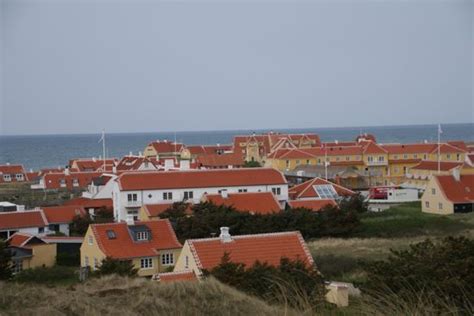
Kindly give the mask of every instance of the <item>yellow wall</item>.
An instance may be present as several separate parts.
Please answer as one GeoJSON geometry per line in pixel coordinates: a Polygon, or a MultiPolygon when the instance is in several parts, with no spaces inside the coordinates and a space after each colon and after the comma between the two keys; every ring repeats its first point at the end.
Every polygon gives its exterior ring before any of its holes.
{"type": "Polygon", "coordinates": [[[56,262],[57,249],[56,244],[39,244],[37,245],[32,245],[31,247],[33,256],[30,260],[30,266],[31,268],[44,266],[49,267],[54,266],[56,262]]]}
{"type": "Polygon", "coordinates": [[[200,269],[198,268],[193,256],[190,248],[188,242],[185,242],[185,243],[182,249],[179,257],[175,265],[174,270],[175,271],[191,270],[194,271],[195,275],[199,276],[201,273],[200,269]],[[186,256],[188,259],[188,264],[186,267],[186,256]]]}
{"type": "Polygon", "coordinates": [[[429,182],[424,193],[422,197],[422,211],[427,213],[440,214],[446,215],[447,214],[454,214],[454,207],[453,203],[446,199],[443,192],[441,191],[437,181],[434,176],[429,182]],[[442,205],[442,210],[439,206],[440,202],[442,205]],[[433,188],[434,190],[434,195],[433,192],[433,188]]]}
{"type": "Polygon", "coordinates": [[[152,157],[156,157],[157,155],[157,153],[153,146],[149,145],[145,147],[144,152],[144,156],[148,158],[152,157]]]}

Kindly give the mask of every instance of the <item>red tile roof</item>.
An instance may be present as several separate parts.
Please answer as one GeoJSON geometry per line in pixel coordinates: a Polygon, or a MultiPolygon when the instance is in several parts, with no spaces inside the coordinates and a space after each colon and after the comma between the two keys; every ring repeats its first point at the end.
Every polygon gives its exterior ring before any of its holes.
{"type": "Polygon", "coordinates": [[[167,219],[159,219],[159,220],[136,222],[135,225],[145,225],[151,232],[151,239],[148,241],[138,241],[136,242],[132,239],[128,225],[123,222],[118,223],[96,224],[90,225],[100,250],[107,256],[117,259],[127,259],[139,257],[144,257],[157,256],[160,250],[181,248],[181,245],[177,239],[174,231],[170,223],[167,219]],[[114,231],[116,239],[109,239],[106,232],[109,231],[114,231]]]}
{"type": "Polygon", "coordinates": [[[217,154],[218,151],[228,151],[232,150],[232,145],[189,145],[191,146],[186,146],[182,149],[186,149],[189,150],[190,154],[193,155],[217,154]]]}
{"type": "Polygon", "coordinates": [[[76,215],[82,216],[86,216],[87,213],[82,206],[64,205],[63,206],[47,207],[43,207],[44,213],[47,219],[50,224],[67,223],[71,223],[76,215]]]}
{"type": "Polygon", "coordinates": [[[224,205],[229,207],[233,207],[239,211],[248,211],[255,214],[266,214],[273,213],[281,211],[280,205],[275,197],[272,192],[245,192],[241,193],[229,193],[227,198],[225,198],[220,194],[208,194],[203,198],[216,205],[224,205]]]}
{"type": "MultiPolygon", "coordinates": [[[[82,172],[87,171],[94,171],[103,170],[104,163],[104,159],[73,159],[75,160],[70,160],[69,165],[71,168],[75,168],[82,172]]],[[[106,170],[111,170],[113,165],[115,165],[116,161],[115,159],[106,159],[105,162],[106,170]]]]}
{"type": "Polygon", "coordinates": [[[64,180],[66,183],[66,187],[63,187],[68,190],[86,188],[90,184],[91,184],[94,178],[98,177],[103,173],[99,172],[71,172],[70,174],[60,173],[49,173],[45,174],[43,178],[44,184],[46,189],[59,189],[63,188],[60,183],[61,180],[64,180]],[[74,179],[78,179],[78,186],[74,186],[73,183],[74,179]]]}
{"type": "MultiPolygon", "coordinates": [[[[440,152],[443,153],[465,153],[466,151],[460,148],[450,144],[446,143],[440,145],[440,152]]],[[[432,151],[431,153],[437,153],[438,151],[438,147],[436,146],[432,151]]]]}
{"type": "Polygon", "coordinates": [[[238,186],[265,185],[278,185],[287,183],[282,173],[272,168],[241,168],[237,169],[192,170],[187,171],[147,172],[131,172],[122,174],[117,180],[121,189],[125,191],[130,190],[170,189],[179,188],[194,188],[215,187],[238,186]]]}
{"type": "Polygon", "coordinates": [[[160,273],[158,276],[158,281],[162,282],[166,282],[187,281],[197,281],[197,278],[193,271],[189,270],[184,270],[182,271],[171,272],[165,273],[160,273]]]}
{"type": "Polygon", "coordinates": [[[284,232],[278,233],[232,236],[232,241],[224,242],[219,238],[214,238],[187,240],[198,268],[209,270],[221,263],[221,260],[225,253],[228,253],[232,262],[245,264],[247,267],[253,265],[256,261],[265,262],[274,266],[279,266],[281,258],[285,257],[293,260],[298,259],[302,260],[309,265],[313,265],[313,260],[303,238],[299,232],[284,232]]]}
{"type": "Polygon", "coordinates": [[[24,169],[22,165],[10,165],[6,164],[8,165],[0,165],[0,174],[10,174],[25,173],[24,169]]]}
{"type": "Polygon", "coordinates": [[[291,199],[312,198],[319,198],[318,193],[314,189],[313,185],[332,185],[337,194],[341,196],[351,196],[355,194],[355,192],[344,187],[324,179],[320,178],[315,178],[295,186],[289,189],[289,195],[291,199]]]}
{"type": "Polygon", "coordinates": [[[438,146],[435,144],[428,143],[424,143],[422,144],[389,144],[379,145],[383,148],[390,154],[392,155],[396,154],[400,155],[407,154],[422,154],[429,153],[438,146]]]}
{"type": "Polygon", "coordinates": [[[410,164],[419,163],[423,160],[419,159],[389,159],[389,163],[392,164],[410,164]]]}
{"type": "Polygon", "coordinates": [[[8,240],[8,242],[9,246],[20,247],[22,247],[34,236],[30,234],[17,232],[18,233],[13,234],[8,240]]]}
{"type": "Polygon", "coordinates": [[[152,146],[158,154],[172,153],[176,153],[181,151],[183,145],[182,143],[178,143],[170,142],[165,140],[163,141],[159,141],[159,140],[149,144],[148,146],[152,146]]]}
{"type": "MultiPolygon", "coordinates": [[[[160,203],[158,204],[147,204],[143,206],[144,210],[149,217],[157,217],[164,212],[173,207],[173,203],[160,203]]],[[[190,215],[191,214],[192,214],[191,204],[188,204],[185,213],[190,215]]]]}
{"type": "Polygon", "coordinates": [[[158,162],[155,158],[147,158],[140,156],[125,156],[118,162],[117,167],[117,171],[137,170],[143,165],[148,168],[154,168],[156,169],[159,164],[159,160],[158,162]]]}
{"type": "Polygon", "coordinates": [[[79,197],[67,201],[62,204],[65,205],[81,206],[87,209],[90,208],[99,208],[103,207],[108,208],[113,208],[113,200],[104,198],[105,199],[91,199],[83,197],[79,197]]]}
{"type": "Polygon", "coordinates": [[[292,200],[288,201],[288,205],[292,208],[305,208],[309,209],[313,211],[318,211],[329,205],[330,206],[337,206],[337,204],[334,200],[330,199],[308,199],[306,200],[292,200]]]}
{"type": "MultiPolygon", "coordinates": [[[[434,170],[434,171],[438,170],[438,162],[436,161],[422,161],[417,165],[412,167],[409,169],[422,170],[434,170]]],[[[461,162],[440,162],[440,170],[443,171],[447,171],[463,165],[465,163],[461,162]]]]}
{"type": "Polygon", "coordinates": [[[214,168],[227,168],[228,166],[239,167],[244,165],[244,160],[241,153],[227,153],[223,154],[209,154],[201,155],[196,158],[197,163],[201,166],[205,167],[214,168]]]}
{"type": "Polygon", "coordinates": [[[474,175],[461,175],[458,182],[454,177],[450,175],[445,176],[436,176],[436,180],[444,194],[447,199],[454,203],[474,203],[474,175]]]}
{"type": "Polygon", "coordinates": [[[371,141],[370,141],[368,142],[367,142],[364,148],[364,154],[384,154],[389,153],[384,148],[377,144],[371,141]]]}
{"type": "Polygon", "coordinates": [[[42,210],[32,210],[30,211],[2,212],[0,212],[0,230],[14,229],[17,228],[40,227],[44,227],[48,225],[48,222],[42,210]]]}

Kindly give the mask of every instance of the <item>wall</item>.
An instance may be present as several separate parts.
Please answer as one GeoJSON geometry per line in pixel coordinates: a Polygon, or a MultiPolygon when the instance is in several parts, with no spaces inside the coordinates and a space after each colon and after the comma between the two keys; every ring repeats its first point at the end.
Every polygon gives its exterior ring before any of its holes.
{"type": "Polygon", "coordinates": [[[54,266],[56,262],[57,249],[56,244],[39,244],[37,245],[32,245],[31,247],[33,256],[30,260],[29,267],[32,268],[44,266],[49,267],[54,266]]]}
{"type": "Polygon", "coordinates": [[[447,214],[452,214],[454,211],[453,207],[453,203],[446,199],[439,186],[437,181],[434,176],[429,182],[423,195],[421,200],[422,202],[422,211],[427,213],[440,214],[446,215],[447,214]],[[439,208],[439,203],[442,203],[443,206],[441,210],[439,208]],[[432,189],[435,189],[435,194],[432,193],[432,189]],[[427,201],[429,204],[428,206],[426,205],[427,201]]]}
{"type": "Polygon", "coordinates": [[[190,270],[194,271],[195,275],[197,276],[201,275],[201,271],[198,267],[195,261],[193,256],[189,245],[188,242],[185,242],[178,259],[175,265],[174,269],[175,273],[177,271],[190,270]],[[188,264],[186,267],[186,256],[188,259],[188,264]]]}
{"type": "Polygon", "coordinates": [[[86,266],[86,262],[85,257],[87,256],[89,259],[89,265],[92,269],[93,268],[94,262],[94,258],[96,258],[99,263],[105,258],[105,254],[102,252],[97,244],[97,242],[91,228],[91,226],[89,226],[80,249],[81,259],[81,267],[85,267],[86,266]],[[89,243],[89,236],[92,236],[93,241],[91,246],[89,243]]]}

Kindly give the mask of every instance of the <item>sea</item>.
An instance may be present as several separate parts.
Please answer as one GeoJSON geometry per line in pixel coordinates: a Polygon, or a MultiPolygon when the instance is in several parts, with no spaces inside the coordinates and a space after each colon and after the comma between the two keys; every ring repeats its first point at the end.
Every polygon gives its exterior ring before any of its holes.
{"type": "MultiPolygon", "coordinates": [[[[107,157],[114,157],[119,158],[130,153],[137,154],[143,151],[147,144],[158,139],[182,142],[189,145],[200,144],[230,144],[235,135],[245,135],[254,133],[262,133],[271,131],[285,133],[315,133],[319,135],[322,141],[348,141],[353,140],[361,133],[370,133],[375,135],[378,143],[420,143],[425,141],[437,142],[438,134],[438,125],[413,125],[407,126],[350,127],[330,128],[281,129],[269,130],[237,130],[215,131],[172,132],[132,133],[114,133],[106,134],[106,149],[107,157]]],[[[43,135],[0,136],[0,163],[22,164],[28,170],[37,170],[43,168],[65,167],[70,159],[81,158],[99,157],[103,153],[102,146],[99,142],[101,135],[97,134],[43,135]]],[[[442,141],[455,140],[462,140],[468,142],[474,142],[474,123],[465,123],[461,124],[442,124],[442,141]]]]}

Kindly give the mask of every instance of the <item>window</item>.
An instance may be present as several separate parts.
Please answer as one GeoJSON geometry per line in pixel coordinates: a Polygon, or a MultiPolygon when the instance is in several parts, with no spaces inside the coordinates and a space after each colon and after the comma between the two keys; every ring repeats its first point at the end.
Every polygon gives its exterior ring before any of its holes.
{"type": "Polygon", "coordinates": [[[379,162],[383,162],[384,160],[384,156],[379,156],[378,159],[379,162]]]}
{"type": "Polygon", "coordinates": [[[93,236],[89,235],[91,236],[88,236],[88,244],[91,245],[93,244],[93,236]]]}
{"type": "Polygon", "coordinates": [[[425,203],[425,207],[429,208],[429,203],[427,200],[425,203]]]}
{"type": "Polygon", "coordinates": [[[460,154],[457,154],[456,156],[456,160],[459,161],[460,161],[460,154]]]}
{"type": "Polygon", "coordinates": [[[149,237],[148,231],[141,231],[136,233],[136,237],[138,241],[148,240],[148,235],[149,237]]]}
{"type": "Polygon", "coordinates": [[[60,179],[60,186],[66,186],[66,180],[64,179],[60,179]]]}
{"type": "Polygon", "coordinates": [[[116,239],[116,236],[115,231],[111,230],[107,230],[106,232],[108,239],[116,239]]]}
{"type": "Polygon", "coordinates": [[[247,189],[239,189],[238,192],[240,193],[247,192],[247,189]]]}
{"type": "Polygon", "coordinates": [[[94,262],[93,269],[95,270],[99,267],[99,263],[97,258],[94,257],[94,262]]]}
{"type": "Polygon", "coordinates": [[[11,177],[10,174],[4,174],[3,177],[4,181],[8,182],[11,181],[11,177]]]}
{"type": "Polygon", "coordinates": [[[21,272],[23,269],[23,260],[19,259],[17,260],[13,260],[12,273],[15,274],[21,272]]]}
{"type": "Polygon", "coordinates": [[[73,179],[73,186],[79,186],[79,180],[77,179],[73,179]]]}
{"type": "Polygon", "coordinates": [[[300,164],[300,160],[296,160],[296,165],[299,165],[300,164]]]}
{"type": "Polygon", "coordinates": [[[273,194],[278,195],[282,194],[281,193],[281,188],[272,188],[272,190],[273,194]]]}
{"type": "Polygon", "coordinates": [[[172,200],[172,192],[163,192],[163,200],[172,200]]]}
{"type": "Polygon", "coordinates": [[[153,268],[153,262],[152,258],[142,258],[140,261],[140,265],[141,269],[148,269],[153,268]]]}
{"type": "Polygon", "coordinates": [[[188,269],[189,267],[189,257],[187,256],[185,256],[185,268],[188,269]]]}
{"type": "Polygon", "coordinates": [[[130,202],[134,201],[133,202],[137,201],[137,194],[135,193],[130,193],[127,196],[127,200],[130,202]]]}
{"type": "Polygon", "coordinates": [[[346,161],[349,161],[350,159],[350,157],[348,156],[346,156],[346,161]]]}
{"type": "Polygon", "coordinates": [[[310,159],[306,160],[306,164],[309,165],[310,164],[310,160],[308,160],[310,159]]]}
{"type": "Polygon", "coordinates": [[[185,191],[184,194],[184,200],[193,199],[193,191],[185,191]]]}
{"type": "Polygon", "coordinates": [[[373,162],[374,160],[375,159],[371,156],[370,156],[367,158],[368,162],[373,162]]]}
{"type": "Polygon", "coordinates": [[[394,155],[394,159],[398,159],[398,155],[394,155]]]}
{"type": "Polygon", "coordinates": [[[289,168],[290,166],[290,161],[288,160],[286,160],[286,167],[289,168]]]}
{"type": "Polygon", "coordinates": [[[314,188],[317,193],[321,199],[334,199],[338,197],[338,195],[333,186],[331,185],[315,185],[314,188]]]}
{"type": "Polygon", "coordinates": [[[162,265],[173,265],[174,263],[174,258],[173,253],[165,253],[161,255],[161,261],[162,265]]]}
{"type": "Polygon", "coordinates": [[[38,230],[39,235],[40,234],[44,233],[44,227],[39,227],[38,230]]]}
{"type": "Polygon", "coordinates": [[[431,189],[432,195],[435,195],[436,193],[436,189],[434,188],[431,189]]]}
{"type": "Polygon", "coordinates": [[[414,154],[414,159],[417,159],[418,157],[418,155],[416,154],[414,154]]]}
{"type": "Polygon", "coordinates": [[[451,155],[449,154],[447,154],[447,159],[450,159],[451,157],[451,155]]]}
{"type": "Polygon", "coordinates": [[[407,159],[408,157],[407,153],[406,155],[405,153],[403,156],[404,159],[407,159]]]}
{"type": "Polygon", "coordinates": [[[85,256],[84,262],[84,266],[88,267],[89,265],[89,257],[87,256],[85,256]]]}
{"type": "Polygon", "coordinates": [[[439,210],[442,210],[443,208],[443,203],[440,202],[438,205],[439,210]]]}
{"type": "Polygon", "coordinates": [[[425,154],[424,153],[423,159],[426,160],[427,159],[427,155],[425,154]]]}
{"type": "Polygon", "coordinates": [[[23,174],[19,173],[20,174],[16,174],[16,180],[19,181],[23,181],[24,179],[24,178],[23,174]]]}

